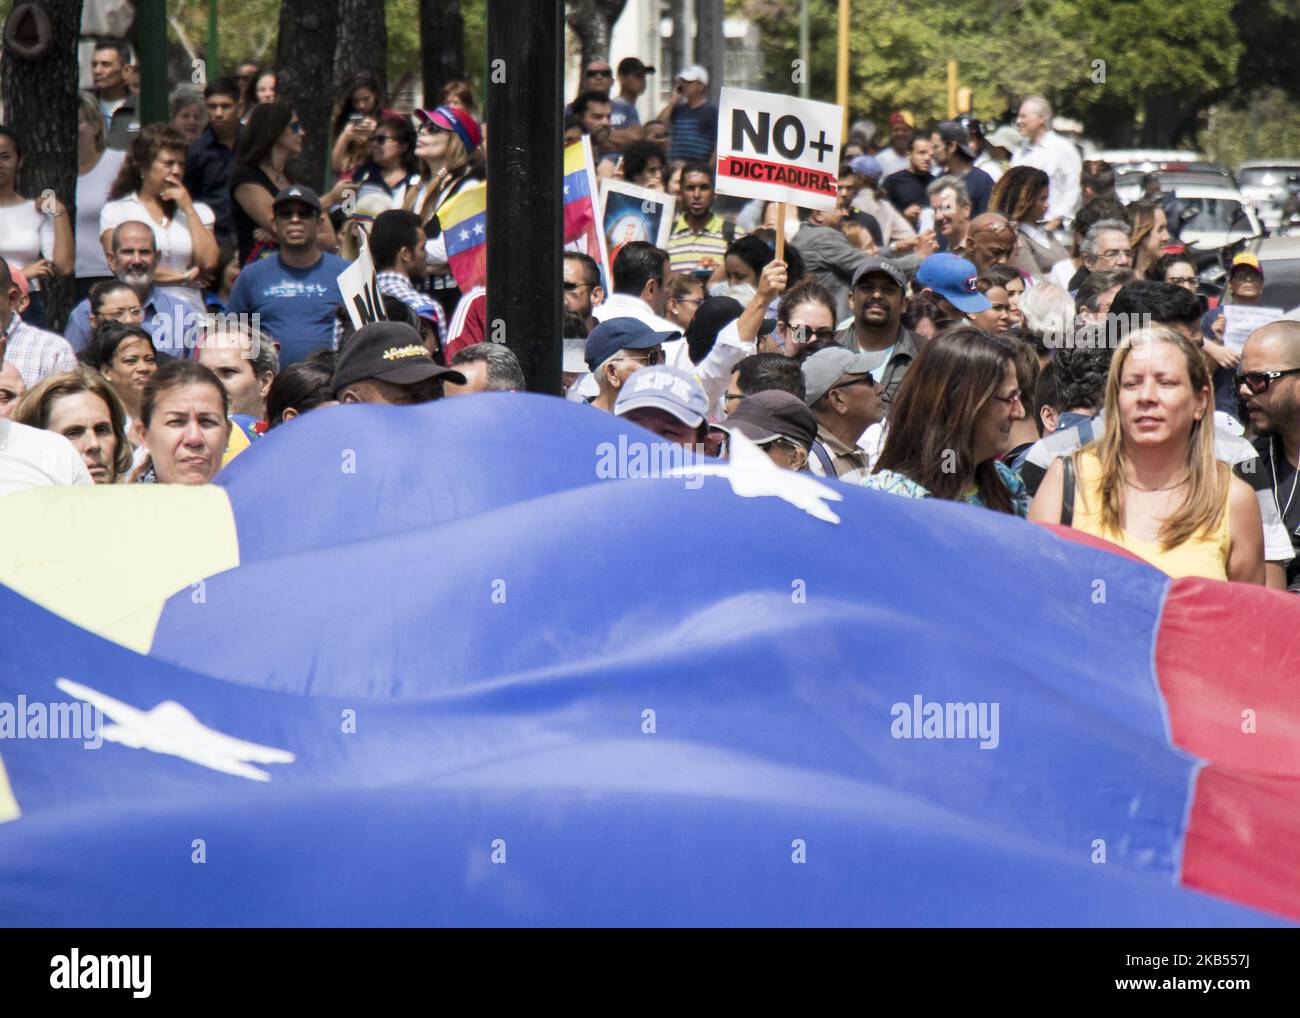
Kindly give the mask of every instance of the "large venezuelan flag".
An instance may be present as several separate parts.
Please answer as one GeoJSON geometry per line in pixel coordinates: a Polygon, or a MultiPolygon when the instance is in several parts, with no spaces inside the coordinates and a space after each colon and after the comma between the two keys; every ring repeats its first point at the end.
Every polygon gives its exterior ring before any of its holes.
{"type": "Polygon", "coordinates": [[[0,922],[8,925],[513,924],[1255,925],[1300,919],[1299,603],[1266,590],[1182,579],[1018,520],[949,503],[912,501],[833,483],[835,524],[804,511],[790,488],[754,474],[628,480],[650,435],[621,420],[552,398],[487,393],[413,408],[340,407],[314,411],[255,442],[207,488],[40,489],[0,499],[1,569],[0,704],[99,704],[118,727],[97,750],[70,738],[0,738],[11,822],[0,825],[0,922]],[[150,533],[150,553],[104,533],[150,533]],[[191,862],[193,840],[207,844],[207,865],[191,862]]]}
{"type": "Polygon", "coordinates": [[[584,135],[582,139],[566,147],[564,151],[563,187],[564,241],[567,249],[589,254],[601,268],[606,292],[612,292],[609,283],[609,261],[605,246],[605,239],[600,224],[602,219],[598,202],[590,138],[584,135]]]}
{"type": "Polygon", "coordinates": [[[481,184],[466,188],[444,203],[438,214],[439,222],[444,232],[448,264],[460,290],[465,292],[486,282],[486,184],[481,184]]]}

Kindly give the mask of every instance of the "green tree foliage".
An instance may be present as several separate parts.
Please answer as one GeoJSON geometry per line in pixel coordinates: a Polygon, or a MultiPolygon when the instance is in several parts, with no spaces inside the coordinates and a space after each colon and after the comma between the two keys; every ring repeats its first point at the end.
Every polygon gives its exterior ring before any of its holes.
{"type": "MultiPolygon", "coordinates": [[[[974,112],[988,119],[1004,117],[1024,94],[1044,93],[1061,112],[1081,119],[1089,136],[1114,144],[1165,143],[1192,136],[1203,123],[1206,108],[1238,94],[1251,79],[1238,73],[1249,65],[1234,10],[1249,5],[1260,18],[1273,17],[1281,27],[1297,19],[1293,0],[1198,0],[1193,4],[1164,0],[1116,0],[1103,4],[1074,0],[852,0],[850,31],[850,102],[852,114],[884,119],[892,109],[908,108],[921,120],[947,116],[947,60],[958,61],[960,83],[972,90],[974,112]]],[[[790,76],[798,48],[799,0],[733,0],[730,7],[758,23],[767,57],[767,88],[792,94],[798,89],[790,76]]],[[[813,97],[834,101],[838,4],[835,0],[809,0],[811,45],[809,77],[813,97]]],[[[1277,67],[1286,66],[1280,42],[1270,48],[1277,67]]],[[[1249,30],[1257,38],[1264,34],[1256,21],[1249,30]]]]}

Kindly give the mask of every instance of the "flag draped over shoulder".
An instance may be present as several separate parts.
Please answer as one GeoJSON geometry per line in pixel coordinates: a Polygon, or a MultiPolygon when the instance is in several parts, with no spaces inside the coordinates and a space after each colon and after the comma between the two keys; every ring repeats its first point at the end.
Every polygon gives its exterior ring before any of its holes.
{"type": "Polygon", "coordinates": [[[439,222],[444,232],[448,264],[460,290],[465,292],[486,282],[486,184],[479,184],[462,190],[443,204],[438,213],[439,222]]]}
{"type": "Polygon", "coordinates": [[[606,289],[609,293],[608,260],[604,246],[604,237],[600,225],[599,205],[594,186],[594,176],[589,138],[585,138],[566,147],[564,153],[563,185],[564,239],[566,249],[574,250],[590,255],[597,263],[605,277],[606,289]]]}
{"type": "Polygon", "coordinates": [[[1262,588],[1169,578],[1154,568],[1007,516],[946,502],[910,500],[735,461],[692,477],[671,476],[670,451],[630,422],[546,396],[492,393],[416,406],[318,409],[266,434],[202,490],[157,486],[36,489],[0,499],[0,532],[27,535],[0,547],[0,924],[10,925],[472,924],[1266,925],[1300,918],[1300,710],[1294,698],[1300,604],[1262,588]],[[157,536],[159,561],[145,569],[134,547],[88,538],[125,519],[157,536]],[[673,540],[629,544],[626,530],[592,520],[650,520],[673,540]],[[762,555],[719,555],[717,534],[698,520],[727,520],[728,548],[762,548],[762,555]],[[50,736],[80,708],[102,712],[103,724],[50,736]],[[1226,646],[1225,630],[1257,634],[1226,646]]]}

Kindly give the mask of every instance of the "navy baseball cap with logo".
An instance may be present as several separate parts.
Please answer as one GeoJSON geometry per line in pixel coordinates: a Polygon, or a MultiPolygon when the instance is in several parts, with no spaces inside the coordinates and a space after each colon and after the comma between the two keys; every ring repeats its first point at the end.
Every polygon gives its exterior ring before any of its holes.
{"type": "Polygon", "coordinates": [[[639,319],[630,317],[620,317],[607,320],[597,325],[586,338],[585,360],[590,371],[595,372],[599,366],[623,349],[637,350],[650,348],[681,337],[680,331],[658,332],[639,319]]]}
{"type": "Polygon", "coordinates": [[[971,262],[953,254],[945,252],[931,255],[921,262],[916,274],[917,282],[942,297],[958,310],[968,314],[989,310],[992,305],[985,295],[980,292],[976,285],[976,268],[971,262]]]}
{"type": "Polygon", "coordinates": [[[667,412],[689,427],[698,427],[705,419],[708,412],[708,400],[702,388],[691,373],[678,368],[663,366],[647,366],[633,373],[624,383],[615,402],[614,412],[618,417],[638,408],[655,408],[667,412]]]}
{"type": "Polygon", "coordinates": [[[376,379],[398,385],[411,385],[436,377],[462,385],[467,383],[465,376],[459,371],[437,364],[430,356],[415,328],[400,322],[379,321],[366,324],[346,340],[337,360],[331,388],[337,393],[353,383],[367,379],[376,379]]]}
{"type": "Polygon", "coordinates": [[[314,190],[307,186],[294,184],[284,188],[277,194],[273,202],[273,210],[283,205],[295,202],[304,204],[311,208],[318,214],[322,211],[320,200],[314,190]]]}

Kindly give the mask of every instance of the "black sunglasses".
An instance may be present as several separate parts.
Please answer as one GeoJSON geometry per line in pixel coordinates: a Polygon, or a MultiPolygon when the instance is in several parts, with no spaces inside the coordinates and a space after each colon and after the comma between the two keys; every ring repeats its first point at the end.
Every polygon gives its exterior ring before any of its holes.
{"type": "Polygon", "coordinates": [[[1259,395],[1268,390],[1273,380],[1289,375],[1300,373],[1300,367],[1278,371],[1261,371],[1236,374],[1233,382],[1238,389],[1244,385],[1252,394],[1259,395]]]}

